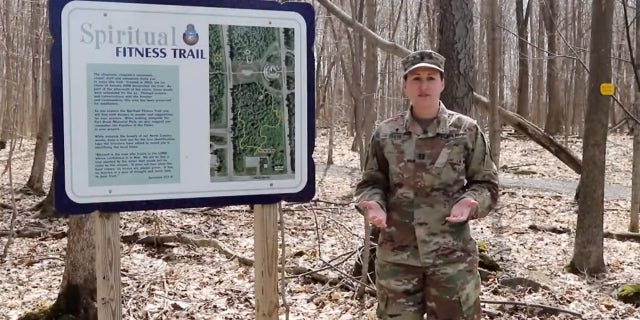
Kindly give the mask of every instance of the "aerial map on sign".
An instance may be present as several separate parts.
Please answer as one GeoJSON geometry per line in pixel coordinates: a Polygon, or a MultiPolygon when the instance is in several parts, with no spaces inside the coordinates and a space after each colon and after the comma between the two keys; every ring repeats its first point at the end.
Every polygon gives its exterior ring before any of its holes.
{"type": "Polygon", "coordinates": [[[248,180],[255,179],[290,179],[294,174],[295,163],[294,110],[294,30],[290,28],[221,25],[211,24],[209,30],[210,134],[210,181],[248,180]]]}

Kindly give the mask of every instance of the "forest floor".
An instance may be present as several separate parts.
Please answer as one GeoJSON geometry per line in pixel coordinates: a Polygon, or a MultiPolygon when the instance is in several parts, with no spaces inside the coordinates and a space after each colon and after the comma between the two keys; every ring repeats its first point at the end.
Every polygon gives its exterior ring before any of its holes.
{"type": "MultiPolygon", "coordinates": [[[[573,196],[579,176],[542,148],[529,141],[505,134],[501,147],[501,197],[496,211],[487,218],[471,222],[475,238],[489,244],[489,254],[503,268],[483,282],[484,319],[575,319],[579,317],[564,311],[580,314],[583,319],[640,319],[640,308],[615,300],[615,290],[624,283],[640,283],[640,243],[605,238],[604,255],[608,272],[598,277],[579,276],[563,271],[573,254],[577,209],[573,196]],[[529,306],[498,305],[492,301],[520,302],[529,306]],[[565,311],[534,307],[533,304],[551,306],[565,311]],[[555,227],[554,233],[532,227],[555,227]]],[[[314,156],[317,166],[315,201],[308,203],[283,203],[284,236],[286,265],[318,270],[330,264],[334,267],[317,272],[330,278],[343,279],[339,284],[326,284],[305,276],[287,276],[280,318],[301,319],[366,319],[375,307],[375,297],[367,294],[360,300],[354,299],[354,292],[339,286],[354,283],[349,277],[357,254],[344,259],[361,246],[364,232],[362,217],[353,209],[352,191],[360,175],[358,155],[349,150],[351,138],[339,133],[333,151],[333,165],[326,166],[328,133],[319,129],[314,156]]],[[[121,246],[123,319],[254,319],[254,268],[226,256],[219,248],[174,242],[158,247],[123,241],[121,246]]],[[[36,237],[17,237],[8,249],[7,259],[0,261],[0,320],[14,319],[28,311],[49,306],[56,298],[64,268],[66,219],[40,220],[30,217],[35,213],[29,210],[44,197],[17,192],[28,180],[33,152],[33,141],[21,141],[12,154],[11,170],[0,174],[0,203],[8,206],[0,208],[0,251],[5,248],[15,194],[16,230],[39,228],[43,231],[36,237]]],[[[202,208],[121,213],[121,236],[187,235],[192,238],[217,240],[238,256],[253,259],[253,214],[247,205],[214,209],[202,208]]],[[[609,135],[606,174],[607,192],[604,222],[606,231],[623,232],[627,230],[630,202],[632,139],[626,135],[609,135]]],[[[565,141],[577,155],[581,155],[581,140],[570,138],[565,141]]],[[[5,149],[0,152],[0,165],[4,168],[10,153],[5,149]]],[[[45,176],[50,177],[50,165],[45,176]]]]}

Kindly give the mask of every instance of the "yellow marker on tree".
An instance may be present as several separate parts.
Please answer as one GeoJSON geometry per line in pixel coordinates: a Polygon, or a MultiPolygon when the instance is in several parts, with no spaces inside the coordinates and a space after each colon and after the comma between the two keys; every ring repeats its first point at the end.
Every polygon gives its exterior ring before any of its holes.
{"type": "Polygon", "coordinates": [[[606,96],[611,96],[614,94],[615,90],[613,83],[601,83],[600,86],[600,91],[601,95],[606,96]]]}

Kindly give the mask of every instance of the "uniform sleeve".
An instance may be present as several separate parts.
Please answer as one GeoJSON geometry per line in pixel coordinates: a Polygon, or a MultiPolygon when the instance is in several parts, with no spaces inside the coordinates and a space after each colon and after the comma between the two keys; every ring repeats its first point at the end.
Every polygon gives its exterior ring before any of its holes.
{"type": "Polygon", "coordinates": [[[354,197],[357,204],[363,201],[375,201],[379,203],[382,209],[386,211],[387,195],[389,189],[388,166],[388,162],[384,154],[377,130],[373,135],[370,142],[365,161],[365,165],[362,178],[358,183],[355,190],[354,197]]]}
{"type": "Polygon", "coordinates": [[[485,137],[480,128],[476,126],[475,138],[472,144],[472,149],[467,160],[466,178],[467,182],[464,193],[458,200],[467,197],[474,199],[479,205],[473,214],[469,219],[477,219],[487,216],[496,205],[499,193],[499,183],[497,169],[491,157],[490,150],[485,137]]]}

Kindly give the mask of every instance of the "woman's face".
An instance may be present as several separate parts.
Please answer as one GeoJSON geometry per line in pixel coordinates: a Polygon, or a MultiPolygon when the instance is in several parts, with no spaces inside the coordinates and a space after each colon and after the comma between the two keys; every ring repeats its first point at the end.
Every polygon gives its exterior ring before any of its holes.
{"type": "Polygon", "coordinates": [[[440,96],[444,88],[444,81],[441,76],[440,71],[436,69],[427,67],[419,67],[409,72],[403,83],[403,90],[405,94],[410,101],[413,108],[422,109],[437,108],[439,105],[440,96]]]}

